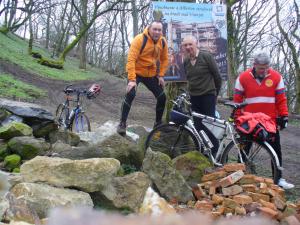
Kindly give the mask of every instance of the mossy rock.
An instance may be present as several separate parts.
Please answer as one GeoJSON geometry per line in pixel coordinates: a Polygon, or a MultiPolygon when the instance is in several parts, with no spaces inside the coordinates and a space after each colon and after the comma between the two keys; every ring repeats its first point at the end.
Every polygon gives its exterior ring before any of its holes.
{"type": "Polygon", "coordinates": [[[39,59],[38,62],[39,64],[47,66],[51,68],[62,69],[63,69],[63,65],[64,65],[63,61],[57,61],[51,60],[43,57],[39,59]]]}
{"type": "Polygon", "coordinates": [[[2,108],[0,108],[0,121],[6,120],[4,119],[6,118],[10,115],[12,114],[6,110],[2,108]]]}
{"type": "Polygon", "coordinates": [[[18,167],[19,168],[15,168],[11,171],[14,173],[20,173],[20,168],[18,167]]]}
{"type": "Polygon", "coordinates": [[[30,53],[33,58],[41,59],[42,57],[42,55],[40,53],[36,52],[31,51],[33,52],[30,53]]]}
{"type": "Polygon", "coordinates": [[[4,161],[4,158],[9,155],[9,152],[8,147],[6,143],[1,143],[0,141],[0,161],[4,161]]]}
{"type": "Polygon", "coordinates": [[[4,139],[7,140],[14,137],[21,136],[31,136],[33,131],[31,127],[23,123],[17,122],[13,122],[5,126],[0,127],[0,139],[4,139]]]}
{"type": "Polygon", "coordinates": [[[179,156],[173,159],[173,165],[175,166],[176,170],[180,172],[190,186],[193,186],[200,182],[201,179],[204,174],[205,169],[209,168],[213,166],[209,159],[199,152],[197,151],[193,151],[179,156]]]}
{"type": "Polygon", "coordinates": [[[21,163],[21,158],[20,156],[16,154],[11,154],[13,155],[9,155],[5,157],[4,162],[4,167],[10,171],[11,171],[16,168],[20,168],[19,167],[21,163]]]}

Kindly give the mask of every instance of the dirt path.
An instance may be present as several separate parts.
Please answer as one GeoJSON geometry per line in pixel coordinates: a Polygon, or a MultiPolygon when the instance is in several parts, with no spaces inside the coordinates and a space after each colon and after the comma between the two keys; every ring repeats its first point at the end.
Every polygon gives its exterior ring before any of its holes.
{"type": "MultiPolygon", "coordinates": [[[[119,119],[120,109],[126,85],[125,81],[113,77],[109,77],[105,79],[93,81],[90,80],[73,82],[74,86],[87,87],[96,82],[102,86],[102,93],[95,99],[91,101],[87,101],[87,114],[92,122],[92,126],[96,127],[108,120],[118,121],[119,119]]],[[[64,95],[62,91],[64,87],[68,84],[64,81],[48,79],[25,71],[17,65],[12,64],[5,61],[0,61],[0,70],[11,74],[21,81],[28,83],[43,89],[48,92],[48,98],[36,99],[35,103],[42,105],[51,112],[54,113],[58,104],[64,101],[64,95]]],[[[300,198],[300,192],[300,128],[295,126],[290,125],[289,128],[281,132],[281,138],[283,157],[283,166],[285,169],[283,172],[283,176],[288,180],[294,183],[297,187],[293,190],[288,192],[290,198],[300,198]]],[[[140,124],[148,127],[152,127],[155,113],[155,99],[150,92],[140,87],[130,113],[128,121],[129,124],[140,124]]],[[[228,110],[223,107],[219,107],[221,115],[228,115],[228,110]]]]}

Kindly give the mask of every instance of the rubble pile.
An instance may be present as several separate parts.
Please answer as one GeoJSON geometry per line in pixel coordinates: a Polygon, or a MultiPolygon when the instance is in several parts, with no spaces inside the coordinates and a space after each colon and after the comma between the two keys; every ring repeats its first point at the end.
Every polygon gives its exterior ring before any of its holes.
{"type": "Polygon", "coordinates": [[[262,215],[278,221],[286,222],[284,224],[294,224],[294,222],[300,223],[300,200],[298,203],[294,203],[286,201],[284,190],[275,184],[272,179],[260,177],[250,174],[245,174],[245,165],[240,163],[236,163],[232,164],[228,164],[221,168],[217,168],[211,172],[204,175],[201,180],[201,183],[194,187],[193,188],[193,193],[197,201],[190,201],[185,205],[181,205],[171,201],[171,203],[179,213],[192,209],[210,214],[214,218],[218,218],[222,216],[249,216],[262,215]]]}

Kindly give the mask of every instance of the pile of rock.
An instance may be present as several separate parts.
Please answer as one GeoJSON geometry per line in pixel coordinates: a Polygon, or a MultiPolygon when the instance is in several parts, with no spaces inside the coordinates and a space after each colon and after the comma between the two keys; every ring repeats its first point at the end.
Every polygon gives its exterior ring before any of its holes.
{"type": "Polygon", "coordinates": [[[253,175],[244,173],[246,165],[237,163],[235,164],[228,164],[211,172],[204,175],[201,180],[202,182],[193,188],[194,195],[197,201],[190,201],[186,206],[175,204],[175,207],[178,212],[186,211],[191,209],[195,209],[201,211],[211,214],[214,218],[218,218],[223,215],[228,216],[236,215],[239,216],[248,216],[263,215],[279,221],[296,221],[299,223],[298,219],[300,218],[300,201],[296,204],[286,201],[284,190],[275,184],[272,179],[260,177],[253,175]]]}

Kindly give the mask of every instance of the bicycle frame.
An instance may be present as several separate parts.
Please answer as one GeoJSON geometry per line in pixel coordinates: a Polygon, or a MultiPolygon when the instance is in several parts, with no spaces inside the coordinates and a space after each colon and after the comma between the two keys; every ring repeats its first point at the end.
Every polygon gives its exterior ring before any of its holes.
{"type": "MultiPolygon", "coordinates": [[[[194,134],[197,140],[199,145],[203,149],[203,153],[208,155],[213,164],[217,166],[222,166],[222,165],[221,161],[220,163],[221,157],[225,149],[229,142],[226,145],[226,141],[231,141],[231,139],[238,150],[238,156],[241,163],[244,163],[243,156],[242,158],[242,153],[238,145],[237,136],[238,134],[236,133],[234,128],[232,124],[228,121],[221,119],[219,119],[201,114],[192,111],[191,114],[194,117],[204,119],[210,122],[213,122],[220,125],[221,129],[224,129],[223,136],[221,139],[215,158],[211,153],[211,149],[213,146],[209,138],[205,133],[203,130],[197,131],[194,125],[192,118],[187,121],[184,125],[184,127],[194,134]],[[208,144],[205,144],[205,139],[208,139],[208,144]]],[[[265,144],[271,151],[274,157],[276,162],[276,166],[279,170],[283,170],[283,169],[280,165],[278,157],[275,151],[269,143],[265,141],[265,142],[262,143],[265,144]]]]}

